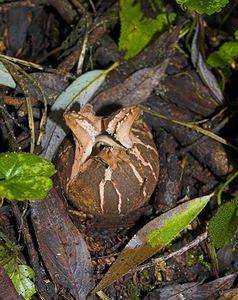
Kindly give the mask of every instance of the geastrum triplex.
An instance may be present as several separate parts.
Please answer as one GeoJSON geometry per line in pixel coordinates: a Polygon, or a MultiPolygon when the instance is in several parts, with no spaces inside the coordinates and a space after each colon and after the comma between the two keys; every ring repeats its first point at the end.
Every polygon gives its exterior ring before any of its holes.
{"type": "Polygon", "coordinates": [[[148,127],[142,120],[138,119],[141,114],[141,108],[134,106],[123,108],[106,117],[96,116],[91,105],[87,104],[78,112],[66,112],[64,115],[65,121],[73,133],[74,143],[70,142],[69,140],[65,143],[58,160],[60,179],[65,191],[67,198],[73,203],[75,207],[98,216],[110,217],[115,216],[124,216],[133,211],[141,207],[148,202],[155,187],[159,176],[159,156],[150,131],[148,127]]]}

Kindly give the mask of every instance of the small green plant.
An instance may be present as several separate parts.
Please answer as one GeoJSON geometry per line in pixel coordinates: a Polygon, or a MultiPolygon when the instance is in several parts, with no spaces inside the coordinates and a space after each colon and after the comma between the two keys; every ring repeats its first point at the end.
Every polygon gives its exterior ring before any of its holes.
{"type": "Polygon", "coordinates": [[[238,40],[238,29],[236,29],[236,31],[234,33],[235,39],[238,40]]]}
{"type": "Polygon", "coordinates": [[[212,67],[214,68],[218,68],[225,72],[229,70],[232,65],[234,64],[234,60],[238,55],[238,41],[229,41],[224,43],[220,46],[218,50],[211,53],[210,54],[207,59],[207,63],[212,67]]]}
{"type": "Polygon", "coordinates": [[[140,3],[133,0],[120,0],[121,9],[120,14],[121,30],[119,42],[119,50],[126,50],[124,58],[127,59],[132,57],[136,55],[142,51],[148,44],[152,39],[154,35],[163,32],[168,26],[175,18],[177,14],[172,13],[168,16],[166,13],[166,9],[164,5],[162,0],[157,0],[157,2],[161,12],[156,18],[148,18],[143,14],[140,3]]]}
{"type": "Polygon", "coordinates": [[[229,2],[229,0],[215,0],[217,1],[209,0],[176,0],[177,3],[180,4],[183,9],[188,9],[195,10],[197,13],[202,14],[212,15],[212,14],[220,12],[229,2]]]}
{"type": "Polygon", "coordinates": [[[35,155],[28,153],[0,153],[0,198],[6,198],[9,200],[33,200],[37,199],[44,198],[52,187],[53,183],[50,178],[56,171],[54,165],[50,161],[41,158],[35,155]]]}
{"type": "MultiPolygon", "coordinates": [[[[121,31],[119,41],[119,50],[126,50],[124,57],[126,59],[133,57],[142,51],[147,46],[154,36],[159,34],[165,30],[176,18],[176,14],[173,12],[169,14],[166,12],[166,8],[163,0],[156,0],[157,7],[159,8],[160,12],[155,18],[148,18],[143,13],[140,1],[130,0],[120,0],[120,7],[121,5],[120,15],[121,31]]],[[[219,0],[215,1],[209,0],[175,0],[183,9],[190,9],[195,11],[199,14],[204,14],[211,15],[220,12],[229,2],[229,0],[219,0]]],[[[149,2],[151,6],[153,10],[153,3],[149,2]]]]}
{"type": "Polygon", "coordinates": [[[207,261],[206,262],[203,254],[199,254],[195,249],[197,248],[194,248],[187,252],[187,258],[188,266],[190,266],[190,267],[196,264],[199,264],[208,270],[212,269],[211,268],[210,264],[207,261]]]}
{"type": "Polygon", "coordinates": [[[4,234],[0,232],[0,264],[5,270],[9,276],[18,292],[25,300],[29,300],[34,293],[35,295],[36,291],[35,284],[34,285],[35,274],[32,268],[24,264],[22,264],[18,257],[21,251],[21,247],[10,241],[4,234]]]}
{"type": "MultiPolygon", "coordinates": [[[[229,77],[230,69],[236,67],[235,60],[235,59],[238,55],[238,42],[237,40],[233,40],[234,41],[229,41],[222,44],[219,48],[219,49],[209,54],[208,58],[207,59],[207,64],[216,69],[219,74],[221,78],[220,81],[221,89],[224,90],[226,81],[229,77]]],[[[236,39],[238,39],[238,30],[236,30],[234,34],[235,38],[236,39]]]]}
{"type": "Polygon", "coordinates": [[[121,287],[120,294],[122,299],[126,293],[128,298],[128,299],[135,300],[140,300],[141,298],[141,293],[150,291],[154,288],[154,284],[152,284],[153,279],[151,275],[148,270],[145,269],[145,270],[138,272],[135,277],[121,283],[120,286],[121,287]]]}

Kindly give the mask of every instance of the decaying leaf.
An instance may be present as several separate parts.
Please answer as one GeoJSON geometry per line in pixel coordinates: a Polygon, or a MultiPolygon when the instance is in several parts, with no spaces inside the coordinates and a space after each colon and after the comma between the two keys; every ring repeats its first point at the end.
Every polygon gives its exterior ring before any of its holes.
{"type": "Polygon", "coordinates": [[[191,57],[194,67],[196,67],[199,74],[205,85],[209,88],[211,92],[214,96],[218,103],[222,104],[224,101],[224,97],[220,87],[215,76],[208,67],[202,54],[203,53],[203,49],[199,49],[205,44],[201,43],[202,38],[204,41],[204,35],[201,35],[201,26],[199,21],[196,26],[195,31],[192,42],[191,57]]]}
{"type": "MultiPolygon", "coordinates": [[[[203,284],[199,282],[192,282],[181,284],[174,284],[163,287],[155,290],[148,294],[144,300],[155,300],[160,299],[173,300],[177,300],[182,298],[187,299],[194,300],[213,299],[217,299],[216,296],[220,296],[221,290],[227,290],[232,287],[234,281],[237,277],[237,274],[230,274],[220,278],[207,283],[203,284]]],[[[232,299],[230,298],[219,298],[220,300],[223,299],[232,299]]]]}
{"type": "MultiPolygon", "coordinates": [[[[224,146],[220,143],[212,139],[205,137],[199,140],[202,135],[190,129],[183,126],[179,126],[171,121],[164,120],[153,116],[144,114],[144,118],[149,125],[156,128],[160,126],[164,128],[174,135],[181,145],[186,146],[194,144],[191,150],[193,154],[205,167],[209,167],[213,172],[219,176],[223,176],[228,174],[233,171],[232,159],[228,158],[227,152],[224,146]]],[[[148,106],[153,108],[153,110],[162,115],[166,116],[170,119],[179,120],[185,122],[192,122],[192,115],[182,108],[177,106],[162,98],[163,97],[153,96],[148,101],[148,106]]]]}
{"type": "Polygon", "coordinates": [[[129,242],[99,284],[93,289],[92,293],[96,293],[98,291],[103,289],[128,272],[161,250],[173,240],[184,229],[191,223],[205,206],[213,195],[212,193],[210,195],[195,199],[182,204],[156,218],[147,224],[137,232],[129,242]]]}
{"type": "MultiPolygon", "coordinates": [[[[49,105],[53,105],[57,98],[62,92],[66,87],[68,84],[64,77],[61,76],[57,74],[44,72],[35,72],[30,74],[34,81],[36,81],[40,86],[44,92],[44,94],[47,100],[47,104],[49,105]]],[[[36,99],[40,99],[42,98],[42,94],[40,90],[35,87],[31,81],[29,81],[28,86],[29,91],[30,95],[36,99]]]]}
{"type": "Polygon", "coordinates": [[[0,266],[0,299],[9,300],[22,300],[23,298],[19,295],[14,286],[8,275],[4,269],[0,266]]]}
{"type": "Polygon", "coordinates": [[[182,106],[191,111],[204,117],[207,117],[214,113],[219,107],[219,105],[216,99],[211,92],[210,87],[207,87],[200,78],[198,72],[194,70],[188,70],[179,74],[169,75],[163,79],[159,86],[159,91],[161,96],[167,100],[174,103],[178,106],[182,106]],[[181,86],[186,87],[181,90],[181,86]]]}
{"type": "MultiPolygon", "coordinates": [[[[14,243],[9,240],[1,233],[0,238],[0,266],[2,266],[7,273],[15,287],[17,291],[25,300],[29,300],[36,292],[36,288],[34,283],[35,275],[34,271],[30,266],[24,265],[20,263],[18,257],[21,251],[21,247],[14,243]]],[[[7,298],[3,298],[4,300],[7,298]]]]}
{"type": "Polygon", "coordinates": [[[41,255],[49,273],[54,283],[58,284],[64,288],[68,288],[76,300],[83,300],[94,285],[93,272],[90,256],[87,246],[83,238],[70,219],[64,206],[61,198],[54,188],[53,188],[45,200],[32,203],[32,219],[41,255]]]}
{"type": "Polygon", "coordinates": [[[134,73],[129,77],[122,82],[111,88],[107,90],[103,91],[99,94],[93,99],[93,103],[96,110],[100,109],[104,106],[112,104],[116,105],[123,106],[137,105],[147,100],[147,99],[155,88],[159,83],[161,79],[164,75],[168,64],[167,58],[164,62],[157,66],[152,68],[146,68],[139,70],[134,73]]]}

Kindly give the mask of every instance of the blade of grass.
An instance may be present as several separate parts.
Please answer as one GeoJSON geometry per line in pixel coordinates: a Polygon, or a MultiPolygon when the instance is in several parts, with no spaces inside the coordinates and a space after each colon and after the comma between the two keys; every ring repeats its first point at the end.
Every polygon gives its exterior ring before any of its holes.
{"type": "Polygon", "coordinates": [[[33,112],[32,105],[29,92],[27,87],[25,84],[24,80],[19,74],[19,73],[22,74],[26,73],[24,70],[17,65],[3,58],[1,58],[1,59],[5,64],[13,78],[14,78],[21,88],[25,95],[27,107],[28,115],[28,122],[31,134],[30,141],[30,152],[33,153],[35,148],[35,130],[33,112]]]}
{"type": "Polygon", "coordinates": [[[217,201],[218,205],[221,205],[221,196],[223,192],[227,185],[229,185],[238,175],[238,171],[236,172],[228,178],[228,180],[222,185],[217,194],[217,201]]]}
{"type": "Polygon", "coordinates": [[[228,146],[236,151],[238,151],[238,148],[225,139],[219,136],[208,130],[202,128],[192,123],[185,122],[173,119],[170,118],[166,116],[155,112],[156,111],[151,110],[144,106],[140,105],[141,109],[145,112],[150,114],[156,117],[167,120],[176,124],[189,128],[198,132],[215,140],[227,146],[228,146]]]}

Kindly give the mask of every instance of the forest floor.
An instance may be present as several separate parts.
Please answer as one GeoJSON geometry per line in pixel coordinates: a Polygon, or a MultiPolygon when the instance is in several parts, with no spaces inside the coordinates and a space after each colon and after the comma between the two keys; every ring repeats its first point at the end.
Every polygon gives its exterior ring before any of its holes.
{"type": "MultiPolygon", "coordinates": [[[[238,42],[234,33],[238,27],[238,1],[232,1],[218,13],[210,15],[198,14],[192,10],[182,10],[175,1],[169,1],[161,8],[161,1],[129,1],[131,13],[136,6],[141,15],[129,33],[134,18],[123,19],[119,1],[20,0],[0,2],[0,152],[31,152],[54,163],[58,172],[53,177],[54,186],[44,199],[33,201],[9,201],[3,198],[0,210],[0,299],[87,299],[174,299],[238,299],[237,273],[238,269],[237,229],[238,225],[237,204],[237,183],[236,179],[238,141],[237,122],[238,42]],[[115,121],[115,135],[98,147],[96,154],[90,154],[98,164],[83,179],[85,186],[93,186],[100,196],[108,187],[110,195],[116,194],[119,200],[117,216],[113,204],[103,203],[104,209],[97,208],[98,203],[88,205],[88,209],[80,209],[69,200],[62,184],[70,174],[74,158],[74,151],[63,163],[58,160],[65,153],[68,143],[73,147],[76,143],[68,134],[63,117],[64,110],[78,110],[90,102],[101,123],[102,116],[106,116],[103,122],[115,121]],[[159,154],[159,163],[154,160],[147,161],[149,146],[144,151],[140,162],[143,167],[140,175],[136,170],[134,161],[130,156],[126,167],[130,166],[139,182],[144,179],[143,184],[150,184],[152,176],[156,177],[150,197],[139,206],[139,200],[144,191],[137,192],[142,187],[114,166],[121,157],[113,156],[111,174],[101,175],[101,153],[107,148],[114,149],[129,148],[123,144],[132,133],[130,119],[134,121],[134,109],[140,110],[141,118],[148,126],[159,154]],[[159,245],[146,238],[158,229],[164,242],[159,245]],[[154,22],[163,14],[165,25],[159,32],[154,31],[154,22]],[[117,128],[124,128],[127,135],[120,139],[117,128]],[[28,269],[19,271],[20,265],[32,267],[34,275],[28,269]],[[143,47],[142,43],[150,31],[154,32],[143,47]],[[198,199],[203,206],[190,211],[192,205],[198,205],[198,199]],[[107,182],[112,181],[114,191],[109,189],[107,182]],[[131,208],[122,203],[131,199],[131,208]],[[133,41],[132,34],[137,31],[138,37],[133,41]],[[159,174],[158,180],[154,172],[155,168],[159,174]],[[127,51],[121,50],[127,44],[127,51]],[[226,183],[233,176],[234,180],[226,183]],[[65,166],[66,173],[61,172],[65,166]],[[126,114],[121,118],[121,112],[126,114]]],[[[81,113],[79,143],[80,149],[88,146],[88,131],[81,125],[85,122],[96,130],[96,122],[85,113],[81,113]]],[[[5,167],[0,155],[0,189],[3,182],[2,171],[5,167]]],[[[125,1],[120,1],[122,10],[125,1]]],[[[13,186],[16,192],[19,186],[13,186]]]]}

